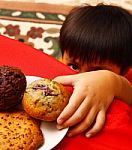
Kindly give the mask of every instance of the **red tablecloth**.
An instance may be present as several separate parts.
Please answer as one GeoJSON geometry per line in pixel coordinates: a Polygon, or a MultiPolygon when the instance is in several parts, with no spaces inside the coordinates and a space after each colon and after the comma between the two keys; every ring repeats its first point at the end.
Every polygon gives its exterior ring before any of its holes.
{"type": "MultiPolygon", "coordinates": [[[[96,136],[89,139],[85,138],[83,134],[78,135],[71,138],[66,137],[53,149],[56,150],[131,150],[132,148],[132,109],[130,108],[125,104],[119,100],[114,100],[114,101],[108,111],[106,123],[104,129],[97,135],[96,136]]],[[[49,78],[53,78],[59,75],[74,74],[74,71],[73,71],[69,68],[50,56],[47,55],[31,47],[17,41],[8,38],[3,36],[0,36],[0,65],[10,65],[19,67],[25,74],[26,75],[31,75],[44,77],[49,78]]],[[[131,81],[132,77],[132,70],[131,70],[127,76],[131,81]]]]}

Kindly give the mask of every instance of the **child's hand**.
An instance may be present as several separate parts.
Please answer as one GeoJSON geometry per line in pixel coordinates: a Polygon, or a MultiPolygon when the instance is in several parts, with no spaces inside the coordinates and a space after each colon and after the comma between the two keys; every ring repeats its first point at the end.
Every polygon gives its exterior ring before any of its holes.
{"type": "Polygon", "coordinates": [[[114,73],[106,70],[101,70],[99,71],[95,71],[77,74],[75,75],[64,76],[56,77],[54,80],[63,84],[64,85],[72,85],[74,88],[73,94],[71,96],[68,104],[60,115],[57,120],[58,126],[57,124],[58,129],[60,129],[73,126],[72,127],[68,133],[68,136],[72,136],[80,133],[86,130],[86,137],[88,137],[92,136],[101,130],[105,122],[105,115],[108,108],[111,103],[112,102],[115,95],[116,89],[116,84],[118,83],[115,83],[114,73]]]}

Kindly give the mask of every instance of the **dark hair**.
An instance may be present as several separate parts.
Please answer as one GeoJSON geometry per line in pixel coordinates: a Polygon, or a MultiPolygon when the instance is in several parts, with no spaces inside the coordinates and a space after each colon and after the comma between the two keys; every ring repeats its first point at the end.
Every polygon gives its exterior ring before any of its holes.
{"type": "Polygon", "coordinates": [[[62,56],[64,53],[64,51],[68,52],[69,56],[72,57],[76,58],[80,58],[81,62],[83,63],[87,61],[87,62],[91,62],[99,60],[101,62],[108,60],[112,63],[116,64],[117,65],[123,69],[132,66],[132,15],[126,10],[120,7],[100,4],[101,5],[93,6],[82,6],[74,8],[67,16],[65,21],[64,22],[60,31],[60,47],[62,51],[62,56]]]}

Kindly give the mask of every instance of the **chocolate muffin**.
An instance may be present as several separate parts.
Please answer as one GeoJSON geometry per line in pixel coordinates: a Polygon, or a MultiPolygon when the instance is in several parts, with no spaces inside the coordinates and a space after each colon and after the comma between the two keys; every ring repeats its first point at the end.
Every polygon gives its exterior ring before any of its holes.
{"type": "Polygon", "coordinates": [[[0,110],[6,110],[14,106],[22,101],[23,95],[26,88],[26,78],[24,74],[19,68],[10,66],[0,66],[0,110]]]}
{"type": "Polygon", "coordinates": [[[70,94],[69,93],[62,84],[56,82],[49,79],[44,79],[44,78],[32,82],[32,83],[28,85],[24,94],[24,97],[22,102],[24,110],[30,115],[35,118],[46,121],[55,121],[64,108],[67,104],[68,103],[70,94]]]}

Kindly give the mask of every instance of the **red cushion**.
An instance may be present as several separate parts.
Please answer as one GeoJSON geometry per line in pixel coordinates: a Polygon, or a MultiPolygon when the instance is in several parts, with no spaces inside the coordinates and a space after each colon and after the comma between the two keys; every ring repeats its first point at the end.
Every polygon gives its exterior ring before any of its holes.
{"type": "MultiPolygon", "coordinates": [[[[106,123],[104,129],[97,135],[96,136],[89,139],[85,138],[83,134],[78,135],[74,137],[70,138],[65,137],[58,146],[56,146],[55,150],[88,150],[86,149],[93,150],[131,150],[132,148],[131,144],[132,142],[132,109],[130,108],[125,104],[119,100],[114,100],[108,111],[106,123]]],[[[72,74],[76,73],[60,62],[50,56],[45,54],[42,52],[24,44],[14,40],[12,40],[6,37],[2,36],[0,36],[0,65],[11,65],[16,66],[22,69],[23,72],[27,75],[41,76],[42,77],[51,78],[51,79],[59,75],[64,75],[72,74]]],[[[132,79],[132,70],[126,77],[129,79],[132,79]]]]}

